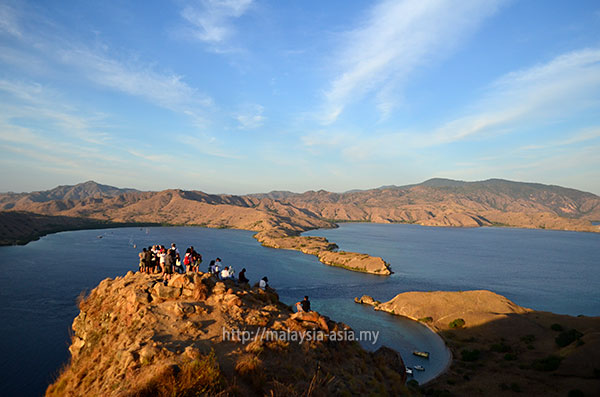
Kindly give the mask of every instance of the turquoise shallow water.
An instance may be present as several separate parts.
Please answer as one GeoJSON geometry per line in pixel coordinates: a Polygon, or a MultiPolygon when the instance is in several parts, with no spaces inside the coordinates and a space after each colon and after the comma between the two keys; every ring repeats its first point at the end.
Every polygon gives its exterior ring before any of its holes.
{"type": "Polygon", "coordinates": [[[252,283],[266,275],[284,302],[291,304],[309,294],[314,309],[336,320],[347,323],[357,331],[366,330],[380,332],[376,345],[366,342],[362,345],[369,350],[385,344],[399,351],[409,366],[420,363],[428,368],[425,372],[416,374],[416,379],[423,382],[439,372],[446,364],[448,357],[445,347],[437,336],[418,323],[375,311],[370,308],[353,303],[353,298],[365,293],[376,295],[379,285],[387,282],[384,277],[361,274],[323,265],[314,257],[295,251],[276,250],[260,246],[249,231],[223,230],[188,227],[158,227],[154,228],[131,228],[64,232],[50,235],[24,246],[0,247],[0,337],[0,396],[35,396],[43,394],[45,388],[68,358],[69,328],[78,311],[74,302],[82,290],[92,289],[104,278],[122,275],[137,268],[137,253],[142,247],[157,243],[167,245],[175,241],[181,250],[192,244],[203,255],[206,265],[211,258],[221,257],[226,265],[233,265],[238,272],[245,267],[252,283]],[[410,355],[413,349],[432,351],[432,359],[428,361],[410,355]]]}

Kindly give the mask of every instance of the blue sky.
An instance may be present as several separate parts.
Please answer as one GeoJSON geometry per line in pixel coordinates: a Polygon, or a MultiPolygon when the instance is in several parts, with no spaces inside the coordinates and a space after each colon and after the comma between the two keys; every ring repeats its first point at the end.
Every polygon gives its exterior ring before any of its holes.
{"type": "Polygon", "coordinates": [[[562,185],[600,194],[600,4],[596,1],[388,1],[374,2],[260,1],[256,0],[112,2],[82,1],[0,1],[0,191],[32,191],[91,180],[122,187],[156,190],[178,188],[237,194],[275,190],[301,191],[322,189],[338,191],[415,183],[434,177],[473,180],[497,178],[562,185]]]}

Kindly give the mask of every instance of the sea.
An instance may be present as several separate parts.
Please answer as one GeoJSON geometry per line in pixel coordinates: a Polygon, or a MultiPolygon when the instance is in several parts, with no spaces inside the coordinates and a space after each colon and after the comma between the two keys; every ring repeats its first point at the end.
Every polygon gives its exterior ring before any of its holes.
{"type": "Polygon", "coordinates": [[[248,231],[191,227],[171,227],[125,228],[63,232],[49,235],[23,246],[0,246],[0,396],[40,396],[69,360],[70,325],[78,312],[76,297],[94,288],[103,278],[121,276],[137,267],[137,254],[145,245],[176,243],[180,250],[193,245],[203,256],[205,266],[212,259],[219,257],[238,272],[245,267],[252,283],[266,275],[285,303],[292,304],[308,295],[314,309],[359,331],[377,331],[377,341],[361,341],[362,346],[372,351],[385,344],[399,351],[407,366],[424,365],[425,372],[415,372],[415,379],[423,384],[444,370],[450,359],[450,354],[439,337],[417,322],[380,312],[353,302],[354,297],[366,294],[383,301],[405,291],[488,289],[506,296],[522,306],[575,315],[600,315],[600,309],[600,234],[502,228],[434,228],[400,224],[343,223],[339,228],[314,230],[304,234],[324,236],[337,243],[341,249],[381,256],[391,264],[394,274],[388,277],[358,273],[321,264],[316,257],[297,252],[262,247],[248,231]],[[412,350],[426,350],[432,354],[429,360],[413,356],[412,350]]]}

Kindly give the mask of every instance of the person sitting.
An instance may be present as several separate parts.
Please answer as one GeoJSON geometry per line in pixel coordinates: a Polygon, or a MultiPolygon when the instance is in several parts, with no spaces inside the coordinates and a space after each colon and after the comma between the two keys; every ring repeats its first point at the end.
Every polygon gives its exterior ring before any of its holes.
{"type": "Polygon", "coordinates": [[[305,296],[303,300],[299,302],[296,303],[296,306],[297,312],[310,312],[311,310],[311,305],[308,296],[305,296]]]}
{"type": "Polygon", "coordinates": [[[223,270],[220,273],[220,279],[223,280],[229,279],[231,277],[230,274],[229,269],[226,265],[223,270]]]}
{"type": "Polygon", "coordinates": [[[249,279],[245,276],[246,269],[244,268],[240,271],[238,279],[239,283],[249,283],[249,279]]]}
{"type": "Polygon", "coordinates": [[[268,279],[265,275],[259,282],[259,287],[264,290],[269,287],[268,283],[268,279]]]}

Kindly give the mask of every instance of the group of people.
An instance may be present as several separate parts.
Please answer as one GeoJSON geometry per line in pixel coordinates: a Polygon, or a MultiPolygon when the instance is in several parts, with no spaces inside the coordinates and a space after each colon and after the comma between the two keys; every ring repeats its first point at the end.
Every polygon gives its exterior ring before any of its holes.
{"type": "Polygon", "coordinates": [[[155,245],[144,248],[139,254],[139,268],[140,272],[151,274],[157,273],[161,273],[165,282],[169,280],[174,273],[186,274],[186,271],[195,272],[199,272],[199,266],[202,261],[202,256],[194,250],[194,247],[189,247],[186,252],[182,262],[179,251],[174,242],[169,249],[162,245],[155,245]]]}
{"type": "MultiPolygon", "coordinates": [[[[143,273],[154,274],[161,273],[165,285],[174,273],[184,274],[187,272],[199,272],[199,267],[202,262],[202,255],[196,251],[193,246],[186,249],[186,250],[182,261],[179,251],[174,242],[168,249],[161,245],[155,245],[144,248],[139,254],[139,271],[143,273]]],[[[208,267],[208,272],[220,280],[232,280],[240,284],[248,284],[249,280],[246,276],[246,268],[242,269],[236,279],[233,266],[223,266],[221,259],[217,257],[215,260],[211,260],[208,267]]],[[[310,302],[307,295],[304,300],[296,303],[296,308],[298,312],[310,312],[310,302]]],[[[268,279],[265,275],[258,283],[259,288],[265,290],[269,288],[268,279]]]]}

